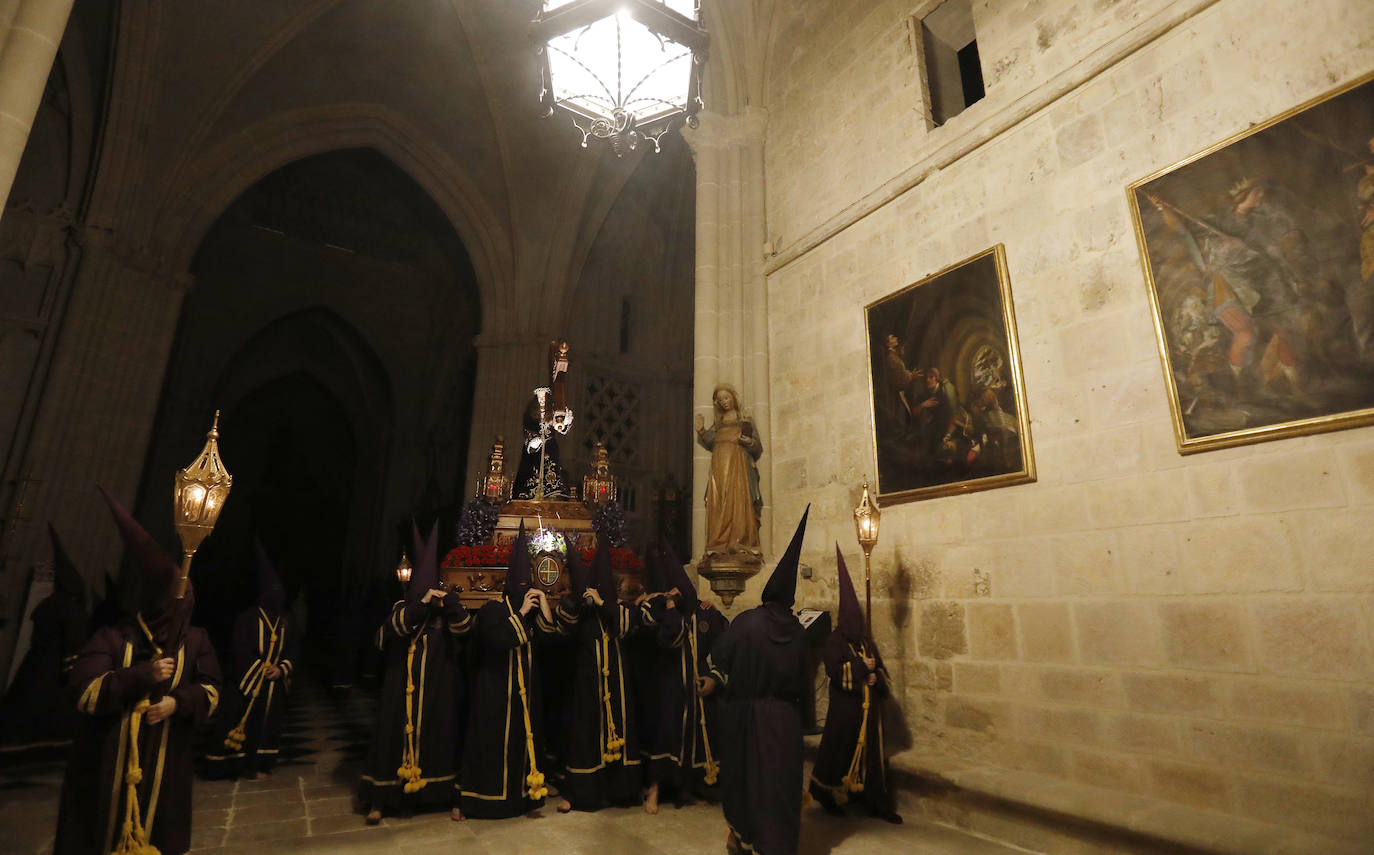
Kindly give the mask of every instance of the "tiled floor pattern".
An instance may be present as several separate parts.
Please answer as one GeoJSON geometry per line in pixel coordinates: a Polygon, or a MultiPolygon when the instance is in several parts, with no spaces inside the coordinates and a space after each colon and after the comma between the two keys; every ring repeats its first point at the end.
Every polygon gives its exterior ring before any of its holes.
{"type": "MultiPolygon", "coordinates": [[[[385,819],[380,826],[367,827],[353,811],[352,796],[371,725],[372,700],[359,689],[336,697],[302,680],[289,714],[280,767],[268,781],[195,781],[194,852],[207,854],[302,855],[309,853],[347,853],[351,855],[449,853],[533,854],[668,855],[724,851],[724,827],[719,806],[697,805],[679,808],[666,804],[656,817],[631,808],[559,815],[550,808],[514,820],[453,822],[444,813],[385,819]]],[[[1004,855],[1020,851],[915,820],[896,827],[867,818],[835,819],[814,808],[804,813],[802,851],[805,855],[869,853],[1004,855]]],[[[0,759],[0,853],[49,853],[65,753],[50,749],[0,759]]]]}

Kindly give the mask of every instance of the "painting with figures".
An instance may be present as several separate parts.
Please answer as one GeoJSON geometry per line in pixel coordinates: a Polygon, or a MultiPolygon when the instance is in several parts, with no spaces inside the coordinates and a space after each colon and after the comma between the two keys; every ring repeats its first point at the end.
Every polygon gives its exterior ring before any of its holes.
{"type": "Polygon", "coordinates": [[[1158,346],[1166,378],[1178,450],[1187,453],[1374,422],[1374,78],[1374,74],[1255,126],[1133,184],[1128,192],[1150,294],[1158,346]]]}
{"type": "Polygon", "coordinates": [[[868,305],[865,310],[879,500],[908,501],[1034,481],[1035,472],[1014,316],[1003,248],[1001,244],[868,305]]]}

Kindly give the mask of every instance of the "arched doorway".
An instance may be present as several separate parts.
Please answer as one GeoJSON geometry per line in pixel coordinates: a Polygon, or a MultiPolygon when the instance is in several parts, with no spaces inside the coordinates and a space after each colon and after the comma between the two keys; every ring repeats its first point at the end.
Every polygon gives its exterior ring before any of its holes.
{"type": "Polygon", "coordinates": [[[199,590],[222,586],[225,597],[202,597],[196,615],[206,625],[226,627],[253,596],[252,535],[258,532],[311,603],[310,639],[339,657],[329,665],[331,682],[350,682],[351,663],[394,593],[391,573],[401,546],[396,533],[411,514],[452,515],[463,498],[480,307],[472,266],[453,228],[420,186],[375,150],[355,149],[314,156],[283,167],[244,192],[207,233],[194,263],[195,285],[185,301],[140,490],[138,512],[170,544],[170,474],[194,458],[214,410],[222,410],[220,450],[236,481],[219,528],[203,547],[193,575],[199,590]],[[210,583],[210,574],[223,574],[233,581],[210,583]]]}

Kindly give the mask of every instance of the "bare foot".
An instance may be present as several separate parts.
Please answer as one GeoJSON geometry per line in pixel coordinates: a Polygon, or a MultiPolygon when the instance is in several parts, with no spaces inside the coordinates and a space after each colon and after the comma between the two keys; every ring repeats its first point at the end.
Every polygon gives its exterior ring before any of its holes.
{"type": "Polygon", "coordinates": [[[563,797],[556,805],[556,810],[560,813],[568,813],[572,810],[572,806],[569,800],[563,797]]]}
{"type": "Polygon", "coordinates": [[[647,789],[645,793],[644,804],[644,809],[647,814],[656,815],[659,809],[658,798],[658,784],[652,784],[647,789]]]}
{"type": "Polygon", "coordinates": [[[743,850],[738,839],[732,829],[727,829],[726,844],[726,848],[728,853],[738,853],[743,850]]]}
{"type": "Polygon", "coordinates": [[[365,817],[365,823],[368,825],[377,825],[382,817],[382,812],[376,808],[371,809],[365,817]]]}
{"type": "Polygon", "coordinates": [[[270,773],[266,771],[258,771],[253,775],[253,780],[260,781],[266,780],[270,777],[270,773]]]}
{"type": "Polygon", "coordinates": [[[455,822],[462,822],[466,819],[460,808],[454,807],[451,811],[451,820],[455,822]]]}

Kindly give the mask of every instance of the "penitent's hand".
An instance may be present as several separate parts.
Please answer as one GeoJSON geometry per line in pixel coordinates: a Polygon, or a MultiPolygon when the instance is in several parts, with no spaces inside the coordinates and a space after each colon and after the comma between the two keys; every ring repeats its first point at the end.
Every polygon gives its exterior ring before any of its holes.
{"type": "Polygon", "coordinates": [[[877,679],[876,673],[870,673],[867,679],[868,686],[872,686],[876,685],[877,679]]]}
{"type": "Polygon", "coordinates": [[[529,612],[539,604],[541,592],[537,589],[532,589],[528,590],[521,605],[520,610],[521,615],[528,615],[529,612]]]}
{"type": "Polygon", "coordinates": [[[158,702],[149,706],[144,715],[146,720],[150,724],[156,724],[172,716],[177,708],[177,704],[176,699],[170,696],[167,696],[158,702]]]}
{"type": "Polygon", "coordinates": [[[704,416],[701,414],[695,414],[694,421],[695,430],[699,432],[704,430],[705,424],[704,416]]]}
{"type": "Polygon", "coordinates": [[[716,684],[714,678],[703,676],[697,678],[697,694],[702,697],[708,697],[714,692],[716,684]]]}
{"type": "Polygon", "coordinates": [[[604,601],[598,589],[594,588],[588,588],[584,593],[584,597],[599,607],[603,605],[604,601]]]}
{"type": "Polygon", "coordinates": [[[164,658],[153,661],[152,666],[153,674],[157,682],[161,682],[171,678],[174,674],[175,666],[174,660],[170,658],[164,658]]]}

